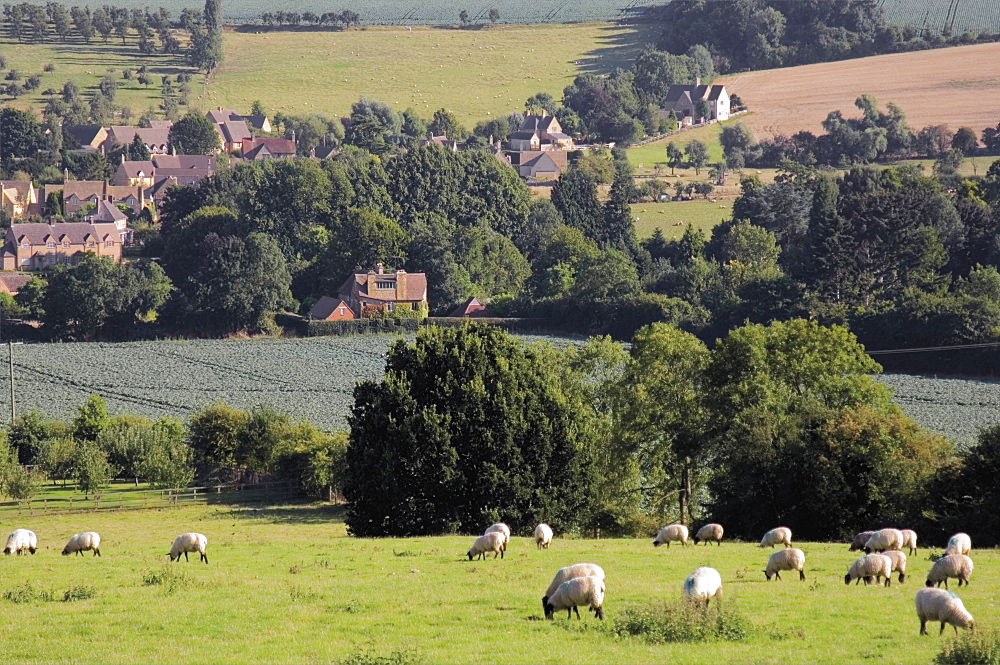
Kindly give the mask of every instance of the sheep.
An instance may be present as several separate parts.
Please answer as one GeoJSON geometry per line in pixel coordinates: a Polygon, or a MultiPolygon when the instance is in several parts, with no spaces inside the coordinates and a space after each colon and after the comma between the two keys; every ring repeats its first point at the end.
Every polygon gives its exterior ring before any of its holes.
{"type": "Polygon", "coordinates": [[[169,553],[170,561],[178,561],[182,553],[185,557],[185,561],[189,561],[188,552],[198,552],[200,556],[199,560],[203,561],[208,565],[208,560],[206,551],[207,547],[207,537],[199,533],[186,533],[177,537],[173,542],[171,549],[169,553]]]}
{"type": "Polygon", "coordinates": [[[767,580],[770,581],[772,576],[780,580],[780,571],[785,570],[798,570],[800,577],[800,582],[805,580],[804,570],[805,556],[803,550],[796,548],[787,548],[776,552],[770,556],[764,572],[767,580]]]}
{"type": "Polygon", "coordinates": [[[562,568],[557,572],[542,598],[543,610],[546,606],[550,597],[553,595],[560,585],[569,580],[580,577],[597,577],[603,581],[605,578],[605,574],[602,568],[596,564],[588,563],[580,563],[562,568]]]}
{"type": "Polygon", "coordinates": [[[715,541],[720,547],[723,538],[724,530],[720,524],[712,523],[703,526],[698,530],[694,538],[694,544],[697,545],[700,541],[705,541],[707,545],[710,541],[715,541]]]}
{"type": "Polygon", "coordinates": [[[855,536],[849,548],[849,551],[858,551],[863,550],[865,545],[875,532],[875,531],[870,530],[860,532],[855,536]]]}
{"type": "Polygon", "coordinates": [[[679,541],[684,547],[688,538],[688,528],[682,524],[672,524],[661,528],[652,544],[657,547],[664,544],[669,548],[671,541],[679,541]]]}
{"type": "Polygon", "coordinates": [[[792,542],[792,533],[790,529],[786,527],[778,527],[767,532],[762,539],[760,544],[760,548],[769,547],[773,548],[775,544],[784,543],[785,547],[791,547],[792,542]]]}
{"type": "Polygon", "coordinates": [[[926,587],[918,591],[915,598],[916,611],[921,624],[920,635],[927,635],[926,625],[927,621],[940,621],[941,625],[939,635],[943,633],[946,624],[952,625],[956,634],[959,627],[975,630],[975,619],[966,609],[960,598],[954,594],[938,588],[926,587]]]}
{"type": "Polygon", "coordinates": [[[539,549],[548,549],[551,543],[553,536],[553,532],[550,526],[541,522],[535,527],[534,536],[536,543],[536,547],[539,549]]]}
{"type": "Polygon", "coordinates": [[[496,523],[487,528],[483,535],[496,532],[502,534],[504,538],[503,543],[503,549],[505,550],[510,540],[511,534],[510,528],[504,523],[496,523]]]}
{"type": "Polygon", "coordinates": [[[37,537],[33,531],[19,528],[12,532],[7,539],[4,551],[5,556],[14,553],[21,555],[26,549],[33,555],[37,549],[37,537]]]}
{"type": "Polygon", "coordinates": [[[863,578],[867,587],[874,577],[878,584],[884,576],[886,588],[891,585],[892,560],[884,554],[872,553],[858,559],[853,563],[845,577],[845,584],[849,585],[852,580],[857,580],[856,585],[863,578]]]}
{"type": "Polygon", "coordinates": [[[961,588],[963,581],[967,587],[974,568],[973,560],[965,554],[950,554],[937,559],[928,574],[926,584],[939,586],[943,583],[948,589],[948,577],[957,577],[961,588]]]}
{"type": "Polygon", "coordinates": [[[603,579],[595,576],[586,576],[574,578],[562,583],[548,600],[545,606],[545,618],[552,620],[555,611],[563,609],[567,610],[568,619],[575,612],[579,620],[580,616],[577,606],[586,605],[595,612],[595,616],[600,620],[604,620],[603,603],[605,592],[605,584],[603,579]]]}
{"type": "Polygon", "coordinates": [[[685,580],[683,586],[683,595],[685,600],[693,602],[704,601],[707,608],[711,598],[717,598],[720,602],[723,594],[721,575],[716,569],[709,567],[697,567],[685,580]]]}
{"type": "Polygon", "coordinates": [[[489,532],[477,538],[467,553],[469,560],[477,557],[485,560],[487,552],[494,552],[494,560],[498,556],[503,559],[505,548],[505,541],[503,532],[489,532]]]}
{"type": "Polygon", "coordinates": [[[864,547],[865,553],[880,552],[887,550],[894,550],[901,549],[903,545],[903,535],[898,529],[887,528],[875,532],[867,542],[864,547]]]}
{"type": "Polygon", "coordinates": [[[949,539],[945,553],[947,555],[957,554],[964,555],[968,555],[971,550],[971,538],[966,534],[961,532],[954,535],[949,539]]]}
{"type": "Polygon", "coordinates": [[[83,552],[88,551],[93,551],[93,556],[101,556],[99,547],[100,545],[100,537],[98,533],[94,532],[83,532],[75,535],[71,537],[62,551],[63,556],[75,553],[82,556],[83,552]]]}
{"type": "Polygon", "coordinates": [[[899,572],[898,580],[900,584],[905,581],[905,577],[907,561],[907,555],[900,550],[887,550],[881,553],[884,556],[888,557],[892,562],[891,572],[899,572]]]}
{"type": "Polygon", "coordinates": [[[915,531],[908,529],[901,530],[904,541],[900,549],[907,548],[909,556],[917,553],[917,535],[915,531]]]}

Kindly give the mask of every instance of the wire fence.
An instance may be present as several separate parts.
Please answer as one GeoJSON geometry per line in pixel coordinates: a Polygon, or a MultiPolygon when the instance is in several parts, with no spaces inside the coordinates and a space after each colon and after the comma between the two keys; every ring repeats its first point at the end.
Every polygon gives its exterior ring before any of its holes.
{"type": "Polygon", "coordinates": [[[74,496],[40,497],[29,500],[0,502],[0,517],[65,514],[87,512],[114,511],[166,508],[204,504],[230,504],[253,505],[271,504],[303,496],[296,481],[277,481],[279,482],[239,483],[210,486],[155,490],[133,490],[96,494],[88,497],[74,496]]]}

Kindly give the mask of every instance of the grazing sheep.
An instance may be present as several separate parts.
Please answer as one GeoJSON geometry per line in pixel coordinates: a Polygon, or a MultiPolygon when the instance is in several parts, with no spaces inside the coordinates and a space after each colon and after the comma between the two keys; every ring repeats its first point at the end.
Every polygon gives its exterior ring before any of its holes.
{"type": "Polygon", "coordinates": [[[904,541],[900,549],[907,548],[909,556],[917,553],[917,535],[915,531],[908,529],[901,530],[904,541]]]}
{"type": "Polygon", "coordinates": [[[707,544],[713,540],[720,546],[723,539],[724,529],[719,523],[712,523],[702,526],[697,532],[694,538],[694,544],[696,545],[703,540],[707,544]]]}
{"type": "Polygon", "coordinates": [[[590,576],[599,578],[603,581],[605,578],[605,574],[602,568],[596,564],[588,563],[580,563],[562,568],[557,572],[542,598],[543,610],[547,604],[548,600],[563,583],[571,579],[590,576]]]}
{"type": "Polygon", "coordinates": [[[695,602],[704,601],[707,608],[711,598],[717,598],[720,602],[723,594],[721,576],[716,569],[709,567],[698,567],[685,580],[683,586],[683,595],[685,600],[695,602]]]}
{"type": "Polygon", "coordinates": [[[553,532],[550,526],[541,522],[535,528],[534,533],[537,549],[547,549],[550,545],[553,538],[553,532]]]}
{"type": "Polygon", "coordinates": [[[489,532],[476,539],[467,553],[469,559],[478,558],[485,559],[488,552],[494,552],[494,559],[498,557],[504,558],[505,544],[504,534],[500,532],[489,532]]]}
{"type": "Polygon", "coordinates": [[[875,532],[875,531],[870,530],[860,532],[855,536],[849,548],[849,551],[859,551],[864,549],[865,545],[875,532]]]}
{"type": "Polygon", "coordinates": [[[941,623],[939,635],[943,633],[946,624],[952,625],[956,634],[959,627],[974,630],[975,626],[974,618],[966,609],[960,598],[954,594],[938,588],[926,587],[918,591],[915,598],[916,611],[921,624],[920,635],[927,635],[926,624],[929,621],[941,623]]]}
{"type": "Polygon", "coordinates": [[[9,555],[13,553],[20,555],[26,550],[33,555],[37,549],[37,537],[33,531],[19,528],[12,532],[7,539],[4,554],[9,555]]]}
{"type": "Polygon", "coordinates": [[[898,580],[901,584],[905,581],[905,577],[907,562],[907,555],[900,550],[887,550],[881,553],[884,556],[888,557],[892,562],[891,572],[899,572],[898,580]]]}
{"type": "Polygon", "coordinates": [[[886,588],[891,585],[892,560],[883,554],[872,553],[857,559],[851,566],[845,577],[845,584],[849,585],[852,580],[858,580],[857,584],[863,578],[867,587],[874,577],[878,584],[884,576],[886,588]]]}
{"type": "Polygon", "coordinates": [[[971,550],[971,538],[966,534],[961,532],[954,535],[949,539],[945,553],[947,555],[955,554],[968,555],[971,550]]]}
{"type": "Polygon", "coordinates": [[[791,547],[792,541],[792,533],[790,529],[786,527],[778,527],[767,532],[762,539],[760,545],[761,548],[768,547],[773,547],[777,544],[782,543],[787,547],[791,547]]]}
{"type": "Polygon", "coordinates": [[[208,560],[206,551],[207,547],[207,536],[197,533],[186,533],[177,537],[173,543],[169,555],[171,561],[178,561],[182,553],[185,557],[185,561],[189,561],[188,552],[198,552],[200,556],[199,560],[203,561],[208,565],[208,560]]]}
{"type": "Polygon", "coordinates": [[[511,534],[510,528],[504,523],[496,523],[485,530],[484,534],[495,533],[500,533],[504,536],[503,546],[504,552],[510,540],[511,534]]]}
{"type": "Polygon", "coordinates": [[[805,556],[803,550],[796,548],[787,548],[776,552],[770,556],[764,572],[767,580],[770,581],[772,576],[780,580],[780,571],[785,570],[798,570],[800,577],[800,582],[805,580],[804,570],[805,556]]]}
{"type": "Polygon", "coordinates": [[[960,554],[949,554],[938,559],[934,564],[928,574],[926,584],[939,586],[943,583],[948,589],[948,577],[958,578],[960,588],[964,582],[967,587],[974,567],[972,559],[966,555],[960,554]]]}
{"type": "Polygon", "coordinates": [[[664,544],[669,547],[671,541],[679,541],[684,547],[688,538],[688,528],[682,524],[672,524],[661,528],[652,544],[657,547],[664,544]]]}
{"type": "Polygon", "coordinates": [[[865,553],[880,552],[887,550],[901,549],[903,545],[903,534],[897,529],[888,528],[876,531],[867,542],[864,547],[865,553]]]}
{"type": "Polygon", "coordinates": [[[62,552],[63,555],[68,555],[74,553],[81,555],[86,551],[93,551],[93,556],[101,556],[99,547],[100,545],[100,537],[98,533],[94,532],[86,532],[77,534],[70,538],[62,552]]]}
{"type": "Polygon", "coordinates": [[[603,579],[595,576],[587,576],[574,578],[562,583],[548,600],[545,606],[545,618],[552,620],[555,611],[565,609],[567,610],[567,618],[571,618],[573,611],[580,618],[578,606],[585,605],[595,612],[596,618],[603,620],[603,603],[605,592],[605,584],[603,579]]]}

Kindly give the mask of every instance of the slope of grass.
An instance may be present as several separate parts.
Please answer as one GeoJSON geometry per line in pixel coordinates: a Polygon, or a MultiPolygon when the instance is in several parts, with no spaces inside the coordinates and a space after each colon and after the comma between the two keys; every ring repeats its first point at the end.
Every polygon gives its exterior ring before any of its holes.
{"type": "Polygon", "coordinates": [[[733,202],[732,198],[718,201],[695,200],[660,203],[649,203],[633,204],[632,209],[637,235],[641,239],[651,236],[657,228],[661,228],[666,239],[680,239],[689,223],[697,229],[704,231],[706,237],[710,237],[712,229],[718,224],[731,217],[733,202]]]}
{"type": "Polygon", "coordinates": [[[708,149],[709,163],[719,162],[723,160],[722,146],[719,140],[722,128],[747,119],[752,113],[719,123],[714,123],[691,129],[682,131],[662,139],[640,146],[630,147],[627,152],[630,163],[641,173],[651,172],[658,164],[667,165],[666,148],[669,143],[674,143],[684,152],[688,143],[695,140],[705,143],[708,149]]]}
{"type": "MultiPolygon", "coordinates": [[[[168,510],[36,517],[16,525],[36,530],[41,550],[34,556],[0,558],[0,635],[10,662],[75,662],[272,663],[336,662],[362,650],[380,656],[409,651],[411,662],[598,663],[676,662],[695,663],[847,663],[875,659],[882,663],[928,663],[941,646],[940,637],[920,637],[912,599],[929,567],[926,548],[910,559],[908,582],[888,588],[843,585],[843,574],[855,557],[843,544],[795,543],[807,553],[806,582],[789,579],[767,583],[761,571],[771,551],[727,540],[721,547],[652,548],[649,539],[556,539],[549,550],[539,551],[528,537],[514,537],[504,559],[469,562],[465,556],[471,536],[369,539],[347,538],[338,507],[289,505],[263,510],[234,510],[228,506],[183,507],[168,510]],[[616,639],[606,629],[628,605],[679,598],[683,578],[699,565],[715,566],[722,575],[727,600],[750,618],[755,630],[746,642],[650,644],[638,638],[616,639]],[[606,624],[600,625],[584,611],[584,619],[542,621],[540,598],[556,569],[581,560],[599,563],[607,572],[606,624]],[[189,530],[207,534],[209,565],[192,561],[169,564],[165,555],[174,537],[189,530]],[[93,529],[102,534],[102,557],[60,557],[59,552],[70,534],[93,529]],[[67,590],[92,598],[62,603],[67,590]],[[23,604],[3,598],[20,589],[23,604]],[[38,598],[45,591],[56,600],[38,598]]],[[[995,550],[976,550],[973,583],[959,592],[981,629],[997,625],[993,591],[1000,582],[1000,556],[995,550]]]]}

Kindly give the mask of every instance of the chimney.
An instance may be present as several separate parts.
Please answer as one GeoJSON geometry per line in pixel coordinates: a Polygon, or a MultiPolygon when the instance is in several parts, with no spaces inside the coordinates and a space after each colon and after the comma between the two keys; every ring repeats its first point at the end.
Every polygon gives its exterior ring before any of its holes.
{"type": "Polygon", "coordinates": [[[377,274],[382,275],[380,274],[384,274],[384,267],[383,263],[378,263],[377,266],[377,274]]]}
{"type": "Polygon", "coordinates": [[[406,284],[406,274],[405,270],[400,269],[396,271],[396,299],[403,299],[406,292],[405,288],[406,284]]]}
{"type": "Polygon", "coordinates": [[[700,77],[696,77],[695,80],[694,85],[697,86],[701,85],[701,81],[700,77]]]}

